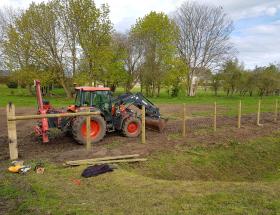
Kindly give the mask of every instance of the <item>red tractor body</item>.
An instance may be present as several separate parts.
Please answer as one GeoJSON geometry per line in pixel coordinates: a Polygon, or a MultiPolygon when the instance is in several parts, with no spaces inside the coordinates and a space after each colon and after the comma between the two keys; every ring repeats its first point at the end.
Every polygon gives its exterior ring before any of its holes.
{"type": "MultiPolygon", "coordinates": [[[[102,114],[92,116],[90,126],[91,130],[90,134],[93,143],[101,141],[107,132],[117,131],[128,137],[137,137],[141,132],[141,118],[136,111],[130,108],[131,104],[141,109],[144,105],[146,109],[146,116],[153,121],[153,127],[158,127],[154,124],[159,124],[159,130],[162,130],[165,124],[166,120],[160,119],[159,110],[148,100],[141,94],[124,94],[116,98],[113,98],[110,88],[102,87],[76,87],[75,90],[76,97],[75,98],[75,104],[68,106],[68,108],[63,110],[54,109],[47,101],[43,101],[40,86],[40,81],[36,80],[35,83],[38,107],[38,114],[64,113],[69,112],[98,111],[102,114]]],[[[81,144],[85,144],[86,140],[86,118],[81,116],[77,117],[43,118],[35,128],[36,134],[42,137],[43,142],[49,142],[48,134],[49,128],[59,128],[64,132],[71,133],[76,141],[81,144]]]]}

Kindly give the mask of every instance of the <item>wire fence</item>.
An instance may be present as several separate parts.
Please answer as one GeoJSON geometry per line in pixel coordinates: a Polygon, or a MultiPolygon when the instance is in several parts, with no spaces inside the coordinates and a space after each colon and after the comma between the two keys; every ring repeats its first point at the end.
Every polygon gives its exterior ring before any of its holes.
{"type": "Polygon", "coordinates": [[[263,99],[261,100],[252,101],[248,102],[242,100],[229,103],[221,102],[218,101],[212,104],[204,105],[186,105],[186,110],[184,116],[184,105],[179,105],[171,111],[175,113],[169,115],[170,120],[168,124],[167,132],[176,133],[182,132],[183,135],[185,128],[185,133],[192,132],[202,129],[211,130],[215,132],[221,128],[227,127],[241,129],[247,126],[261,126],[268,123],[277,123],[279,114],[278,113],[279,107],[278,100],[267,100],[263,99]]]}

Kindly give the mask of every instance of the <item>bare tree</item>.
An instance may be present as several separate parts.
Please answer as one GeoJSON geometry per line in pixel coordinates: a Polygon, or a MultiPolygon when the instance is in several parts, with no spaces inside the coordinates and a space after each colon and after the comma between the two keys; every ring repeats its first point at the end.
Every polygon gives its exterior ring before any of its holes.
{"type": "Polygon", "coordinates": [[[179,30],[180,34],[177,45],[180,56],[184,60],[188,67],[188,82],[187,93],[190,97],[195,95],[195,89],[193,89],[193,83],[197,69],[206,68],[212,69],[222,63],[232,54],[233,47],[229,41],[231,32],[233,31],[233,23],[221,7],[214,7],[191,2],[184,2],[181,6],[175,13],[174,18],[179,30]]]}
{"type": "Polygon", "coordinates": [[[118,33],[113,34],[113,39],[124,50],[124,62],[125,68],[127,75],[127,77],[125,85],[126,91],[129,92],[136,84],[139,80],[140,72],[140,70],[143,64],[143,54],[144,50],[143,45],[139,44],[141,43],[137,37],[130,32],[124,34],[118,33]]]}

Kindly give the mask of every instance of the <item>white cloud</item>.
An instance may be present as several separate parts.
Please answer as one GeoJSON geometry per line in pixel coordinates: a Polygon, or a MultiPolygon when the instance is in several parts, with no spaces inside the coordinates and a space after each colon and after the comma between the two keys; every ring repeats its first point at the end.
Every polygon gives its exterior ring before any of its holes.
{"type": "Polygon", "coordinates": [[[241,35],[232,37],[232,40],[238,49],[239,51],[239,57],[245,64],[246,68],[253,68],[257,65],[260,66],[264,66],[270,63],[280,63],[280,39],[279,35],[280,29],[280,21],[276,21],[272,23],[264,25],[259,25],[245,30],[241,35]]]}
{"type": "Polygon", "coordinates": [[[15,8],[19,8],[24,9],[28,7],[28,5],[32,3],[32,2],[39,3],[37,2],[42,2],[45,0],[0,0],[0,8],[11,7],[15,8]]]}
{"type": "MultiPolygon", "coordinates": [[[[264,65],[276,61],[280,62],[280,41],[279,37],[280,27],[280,19],[279,15],[280,11],[280,0],[210,0],[192,0],[202,4],[206,3],[211,5],[222,6],[225,11],[236,21],[246,22],[246,18],[252,20],[261,16],[268,17],[274,17],[278,15],[278,22],[262,24],[256,24],[250,28],[237,29],[238,35],[233,35],[232,40],[239,51],[240,60],[244,61],[246,66],[251,68],[257,65],[264,65]]],[[[111,13],[110,12],[111,19],[118,31],[124,31],[129,29],[131,25],[135,23],[136,19],[143,16],[151,11],[162,11],[168,14],[175,10],[185,1],[183,0],[132,0],[95,0],[96,4],[108,3],[110,7],[111,13]]],[[[11,6],[17,8],[27,8],[32,1],[37,2],[41,2],[44,0],[0,0],[0,8],[7,6],[11,6]]]]}

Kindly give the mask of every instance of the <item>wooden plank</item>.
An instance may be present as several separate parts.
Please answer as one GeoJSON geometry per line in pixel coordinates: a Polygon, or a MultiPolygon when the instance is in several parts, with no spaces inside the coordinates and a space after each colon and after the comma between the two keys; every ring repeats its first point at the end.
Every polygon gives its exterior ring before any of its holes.
{"type": "Polygon", "coordinates": [[[130,159],[118,160],[114,160],[98,161],[91,161],[80,163],[73,163],[75,162],[70,163],[66,163],[63,165],[67,166],[71,166],[88,165],[104,164],[115,163],[125,163],[138,162],[147,161],[147,159],[145,158],[139,158],[135,159],[130,159]]]}
{"type": "MultiPolygon", "coordinates": [[[[9,121],[7,120],[7,121],[8,139],[9,147],[10,159],[13,160],[18,159],[18,151],[17,138],[16,125],[16,121],[9,121]]],[[[8,119],[10,117],[14,117],[15,115],[15,108],[14,104],[11,103],[7,105],[7,118],[8,119]]]]}
{"type": "Polygon", "coordinates": [[[90,136],[91,130],[91,116],[87,116],[86,119],[86,150],[89,151],[91,150],[91,134],[90,136]]]}
{"type": "Polygon", "coordinates": [[[217,129],[217,106],[215,101],[214,103],[214,115],[213,119],[214,117],[213,121],[213,125],[214,133],[217,129]]]}
{"type": "Polygon", "coordinates": [[[125,159],[134,158],[141,156],[138,154],[133,154],[131,155],[124,155],[116,156],[106,157],[100,158],[86,159],[80,160],[68,161],[64,162],[67,164],[74,163],[79,163],[92,162],[103,161],[114,160],[123,159],[121,160],[125,159]]]}
{"type": "Polygon", "coordinates": [[[238,116],[237,127],[240,128],[241,128],[241,114],[242,104],[240,99],[238,106],[238,116]]]}
{"type": "Polygon", "coordinates": [[[70,117],[81,116],[85,116],[100,115],[100,112],[80,112],[76,113],[69,113],[51,114],[47,114],[35,115],[17,116],[10,116],[8,117],[8,121],[26,120],[37,119],[47,118],[62,117],[70,117]]]}
{"type": "Polygon", "coordinates": [[[142,106],[142,128],[141,139],[141,143],[144,144],[146,143],[146,139],[145,126],[145,106],[142,106]]]}
{"type": "Polygon", "coordinates": [[[182,136],[185,137],[186,135],[186,105],[184,102],[183,107],[183,116],[182,131],[182,136]]]}

